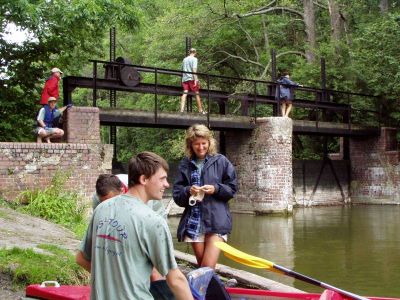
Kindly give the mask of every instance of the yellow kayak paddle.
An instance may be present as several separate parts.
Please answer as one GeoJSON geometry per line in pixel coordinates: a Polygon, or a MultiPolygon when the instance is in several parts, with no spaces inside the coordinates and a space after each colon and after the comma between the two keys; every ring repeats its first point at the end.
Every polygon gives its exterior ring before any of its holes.
{"type": "Polygon", "coordinates": [[[254,256],[241,251],[231,246],[224,242],[214,242],[215,246],[224,252],[224,255],[233,260],[244,265],[256,268],[265,269],[278,273],[286,275],[317,286],[334,291],[340,294],[353,299],[362,300],[369,300],[368,298],[360,296],[355,294],[338,288],[323,282],[317,280],[279,265],[265,259],[254,256]]]}

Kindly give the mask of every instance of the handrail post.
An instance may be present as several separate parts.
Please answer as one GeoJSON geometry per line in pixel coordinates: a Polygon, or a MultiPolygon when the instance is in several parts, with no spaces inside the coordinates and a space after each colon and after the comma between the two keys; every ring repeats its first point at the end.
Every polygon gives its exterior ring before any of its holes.
{"type": "Polygon", "coordinates": [[[97,105],[97,61],[93,61],[93,96],[92,94],[93,100],[93,107],[96,107],[97,105]]]}
{"type": "Polygon", "coordinates": [[[154,111],[154,116],[156,125],[158,122],[158,72],[157,68],[154,69],[155,73],[155,94],[154,101],[155,99],[154,111]]]}
{"type": "Polygon", "coordinates": [[[254,81],[254,120],[255,124],[257,120],[257,83],[258,82],[254,81]]]}
{"type": "Polygon", "coordinates": [[[352,112],[352,108],[350,104],[350,95],[347,95],[348,112],[348,129],[351,130],[351,126],[352,114],[351,116],[352,112]]]}
{"type": "Polygon", "coordinates": [[[378,116],[378,127],[381,128],[382,120],[383,107],[383,103],[381,102],[383,102],[381,97],[379,97],[379,104],[378,109],[379,107],[378,116]]]}
{"type": "Polygon", "coordinates": [[[282,116],[281,104],[280,89],[280,84],[277,84],[276,82],[276,91],[277,105],[277,109],[276,116],[282,116]]]}
{"type": "Polygon", "coordinates": [[[316,128],[318,131],[319,125],[319,109],[318,104],[317,97],[315,97],[315,101],[316,113],[316,128]]]}
{"type": "MultiPolygon", "coordinates": [[[[207,127],[210,128],[210,81],[209,74],[207,74],[207,92],[208,90],[207,95],[207,127]]],[[[204,107],[203,110],[204,112],[204,107]]]]}

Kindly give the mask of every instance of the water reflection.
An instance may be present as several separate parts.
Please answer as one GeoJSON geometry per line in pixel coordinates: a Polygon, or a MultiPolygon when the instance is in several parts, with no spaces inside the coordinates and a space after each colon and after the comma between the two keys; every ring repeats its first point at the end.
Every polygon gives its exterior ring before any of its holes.
{"type": "MultiPolygon", "coordinates": [[[[292,217],[274,216],[266,216],[234,215],[234,225],[232,233],[229,238],[229,243],[245,252],[262,257],[299,272],[349,291],[365,295],[400,297],[400,206],[354,206],[352,207],[325,207],[296,209],[292,217]]],[[[308,291],[322,291],[320,289],[285,276],[274,274],[264,270],[256,269],[237,264],[221,256],[220,263],[253,272],[265,277],[308,291]]],[[[170,218],[169,222],[174,236],[179,218],[170,218]]],[[[192,250],[183,243],[175,243],[178,249],[182,251],[192,250]]]]}

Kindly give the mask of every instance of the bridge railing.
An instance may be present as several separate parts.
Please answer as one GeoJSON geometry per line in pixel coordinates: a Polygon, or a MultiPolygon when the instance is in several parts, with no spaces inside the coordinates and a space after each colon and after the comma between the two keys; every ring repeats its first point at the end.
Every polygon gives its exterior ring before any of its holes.
{"type": "MultiPolygon", "coordinates": [[[[208,113],[206,116],[208,125],[212,106],[215,102],[219,106],[219,114],[232,114],[247,115],[255,119],[261,116],[272,115],[276,116],[280,115],[280,99],[276,96],[279,91],[280,85],[276,82],[219,75],[197,72],[201,85],[200,96],[206,99],[208,113]]],[[[322,89],[311,87],[298,87],[293,90],[295,94],[294,106],[300,108],[296,114],[301,118],[315,121],[316,127],[322,120],[335,121],[347,124],[350,130],[352,124],[376,126],[380,126],[380,113],[379,100],[377,96],[327,89],[322,89]]],[[[154,116],[156,124],[160,110],[160,101],[159,96],[178,96],[182,95],[181,78],[183,73],[192,73],[177,70],[137,65],[128,63],[115,62],[96,60],[90,60],[93,64],[93,106],[97,106],[97,90],[99,80],[103,79],[121,81],[122,69],[129,68],[131,72],[124,72],[125,76],[139,74],[139,80],[132,83],[131,89],[127,88],[126,91],[154,94],[154,116]],[[99,65],[105,69],[104,76],[99,73],[99,65]]],[[[188,111],[192,111],[192,106],[188,105],[188,111]]],[[[189,98],[195,93],[188,92],[189,98]]]]}

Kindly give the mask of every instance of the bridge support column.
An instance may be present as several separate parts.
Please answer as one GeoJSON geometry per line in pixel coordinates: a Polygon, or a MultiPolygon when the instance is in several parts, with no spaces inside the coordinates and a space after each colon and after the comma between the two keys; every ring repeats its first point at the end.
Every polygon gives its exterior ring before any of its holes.
{"type": "Polygon", "coordinates": [[[257,118],[257,126],[252,132],[244,131],[240,132],[236,131],[227,131],[226,136],[226,151],[227,157],[231,160],[235,167],[238,174],[239,191],[235,200],[231,202],[231,210],[235,212],[263,214],[266,213],[287,213],[292,211],[293,184],[292,173],[292,130],[293,124],[290,118],[277,117],[257,118]]]}
{"type": "Polygon", "coordinates": [[[100,127],[99,108],[95,107],[79,107],[75,106],[65,111],[63,118],[64,118],[64,127],[66,143],[95,144],[101,144],[100,133],[100,127]]]}
{"type": "Polygon", "coordinates": [[[397,141],[396,137],[397,131],[395,128],[382,128],[380,137],[360,138],[351,138],[350,143],[351,175],[351,203],[380,204],[400,204],[400,163],[399,152],[397,148],[397,141]]]}

